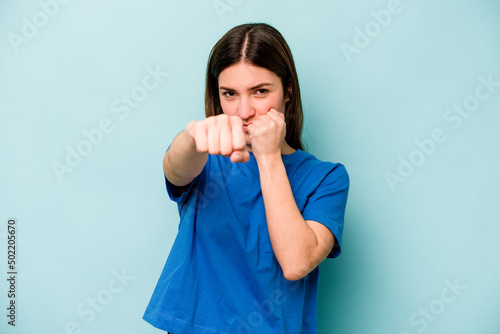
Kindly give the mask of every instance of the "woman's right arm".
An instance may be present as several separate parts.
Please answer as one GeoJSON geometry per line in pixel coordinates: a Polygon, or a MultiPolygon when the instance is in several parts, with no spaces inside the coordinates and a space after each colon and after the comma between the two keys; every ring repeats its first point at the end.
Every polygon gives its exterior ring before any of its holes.
{"type": "Polygon", "coordinates": [[[246,148],[245,136],[241,119],[237,116],[229,116],[222,114],[221,115],[213,116],[200,121],[193,121],[189,122],[186,128],[176,136],[166,153],[163,162],[163,167],[165,175],[169,182],[176,186],[182,187],[192,182],[194,178],[200,174],[206,163],[209,154],[217,154],[230,157],[232,162],[245,162],[249,160],[249,154],[246,148]]]}
{"type": "Polygon", "coordinates": [[[208,153],[198,152],[196,148],[189,139],[186,130],[182,130],[175,138],[166,153],[163,162],[163,167],[165,175],[169,182],[176,186],[182,187],[190,183],[194,178],[200,174],[207,160],[208,153]]]}

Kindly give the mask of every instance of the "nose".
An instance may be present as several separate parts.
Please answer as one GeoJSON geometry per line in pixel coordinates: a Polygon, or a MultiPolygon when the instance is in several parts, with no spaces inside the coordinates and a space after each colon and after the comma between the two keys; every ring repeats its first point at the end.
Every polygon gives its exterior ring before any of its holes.
{"type": "Polygon", "coordinates": [[[240,101],[238,108],[238,115],[241,119],[246,120],[250,118],[255,114],[255,110],[250,100],[246,98],[241,98],[240,101]]]}

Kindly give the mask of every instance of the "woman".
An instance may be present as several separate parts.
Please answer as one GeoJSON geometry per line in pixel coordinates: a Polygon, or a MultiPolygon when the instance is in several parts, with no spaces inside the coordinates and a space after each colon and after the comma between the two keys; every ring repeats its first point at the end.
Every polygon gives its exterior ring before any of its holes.
{"type": "Polygon", "coordinates": [[[166,152],[163,164],[168,194],[178,205],[180,217],[179,231],[144,317],[152,325],[175,334],[194,333],[317,333],[316,316],[319,272],[318,265],[327,257],[337,257],[340,253],[344,216],[349,183],[348,175],[343,165],[320,161],[302,149],[301,135],[303,119],[299,85],[291,52],[285,40],[277,30],[266,24],[243,24],[228,31],[212,49],[207,68],[205,104],[207,118],[188,123],[185,130],[177,135],[166,152]]]}

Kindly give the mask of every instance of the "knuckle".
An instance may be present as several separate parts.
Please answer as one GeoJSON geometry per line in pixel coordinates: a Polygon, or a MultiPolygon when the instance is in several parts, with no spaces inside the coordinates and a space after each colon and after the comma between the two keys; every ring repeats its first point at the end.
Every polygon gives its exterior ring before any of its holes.
{"type": "Polygon", "coordinates": [[[188,123],[186,127],[186,129],[189,129],[194,127],[196,123],[197,122],[193,120],[189,122],[188,123]]]}
{"type": "Polygon", "coordinates": [[[242,121],[240,117],[238,116],[231,116],[229,119],[230,123],[234,126],[237,126],[242,125],[242,121]]]}
{"type": "Polygon", "coordinates": [[[216,116],[212,116],[205,119],[205,124],[210,125],[212,125],[216,123],[216,116]]]}
{"type": "Polygon", "coordinates": [[[217,123],[217,127],[220,129],[222,129],[228,126],[230,121],[228,115],[224,114],[220,114],[222,115],[218,115],[217,123]]]}
{"type": "Polygon", "coordinates": [[[198,126],[198,121],[191,121],[187,124],[186,129],[186,130],[189,134],[193,135],[191,134],[195,133],[198,126]]]}
{"type": "Polygon", "coordinates": [[[229,119],[229,116],[226,114],[221,114],[216,117],[218,117],[218,121],[223,123],[227,123],[229,119]]]}

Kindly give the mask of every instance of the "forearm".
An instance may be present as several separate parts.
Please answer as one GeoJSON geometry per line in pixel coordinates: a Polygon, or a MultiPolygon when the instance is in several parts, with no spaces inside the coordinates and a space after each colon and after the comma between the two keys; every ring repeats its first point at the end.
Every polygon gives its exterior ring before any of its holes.
{"type": "Polygon", "coordinates": [[[279,155],[258,162],[262,192],[264,201],[269,234],[273,250],[286,278],[290,280],[300,279],[306,275],[320,263],[324,258],[323,254],[320,254],[318,239],[314,231],[303,218],[296,204],[281,156],[279,155]]]}
{"type": "Polygon", "coordinates": [[[163,167],[165,175],[171,183],[177,186],[183,186],[189,184],[196,176],[200,174],[207,161],[208,153],[201,153],[197,151],[195,146],[190,142],[185,130],[177,135],[165,155],[163,162],[163,167]]]}

